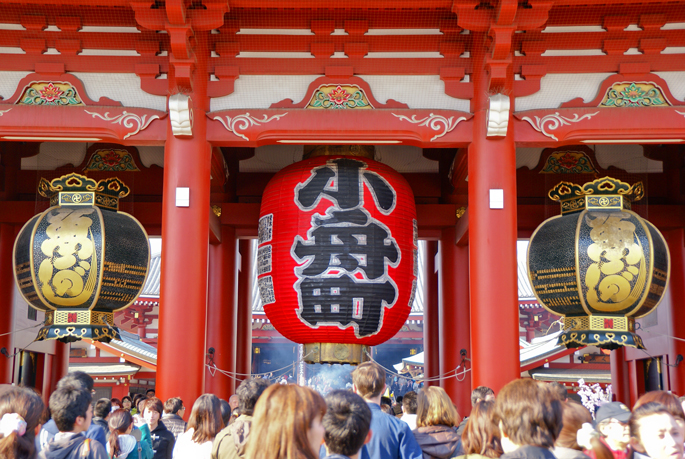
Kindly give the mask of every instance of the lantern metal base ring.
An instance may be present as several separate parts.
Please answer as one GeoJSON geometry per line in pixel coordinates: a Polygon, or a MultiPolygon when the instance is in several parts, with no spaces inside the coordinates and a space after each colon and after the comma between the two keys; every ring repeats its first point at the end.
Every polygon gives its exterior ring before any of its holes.
{"type": "Polygon", "coordinates": [[[627,346],[639,349],[645,349],[644,345],[640,336],[635,333],[629,332],[593,330],[567,330],[559,336],[558,344],[564,345],[568,348],[576,348],[586,346],[595,346],[604,349],[612,350],[627,346]]]}
{"type": "Polygon", "coordinates": [[[67,311],[52,311],[46,312],[45,326],[40,329],[36,341],[55,339],[66,343],[73,342],[83,339],[90,339],[96,341],[109,342],[113,339],[117,340],[121,339],[119,331],[113,324],[113,313],[87,310],[71,310],[67,311]]]}
{"type": "Polygon", "coordinates": [[[349,364],[356,365],[370,360],[370,347],[365,345],[342,343],[309,343],[304,345],[304,362],[309,363],[349,364]]]}

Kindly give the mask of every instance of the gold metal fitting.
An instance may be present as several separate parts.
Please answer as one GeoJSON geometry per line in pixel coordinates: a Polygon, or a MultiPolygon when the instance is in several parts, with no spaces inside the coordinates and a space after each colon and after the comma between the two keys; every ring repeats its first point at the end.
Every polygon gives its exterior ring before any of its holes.
{"type": "Polygon", "coordinates": [[[342,343],[309,343],[304,345],[304,359],[306,363],[325,363],[348,364],[356,365],[370,360],[370,347],[365,345],[342,343]]]}
{"type": "Polygon", "coordinates": [[[346,156],[361,157],[374,160],[375,154],[375,145],[353,145],[304,145],[303,160],[321,156],[346,156]]]}

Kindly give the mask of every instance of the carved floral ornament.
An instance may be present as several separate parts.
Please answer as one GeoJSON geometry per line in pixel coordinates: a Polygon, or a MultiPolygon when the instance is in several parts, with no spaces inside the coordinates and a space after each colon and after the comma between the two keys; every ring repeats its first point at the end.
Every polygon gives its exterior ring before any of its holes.
{"type": "Polygon", "coordinates": [[[441,131],[430,139],[431,142],[441,137],[454,130],[460,122],[466,120],[467,118],[463,116],[455,119],[454,115],[448,118],[441,115],[438,115],[431,113],[426,117],[420,119],[416,119],[416,115],[412,115],[411,118],[404,115],[400,115],[393,113],[391,114],[403,121],[407,121],[413,124],[416,124],[420,127],[428,127],[435,131],[441,131]]]}
{"type": "Polygon", "coordinates": [[[598,173],[591,160],[583,151],[567,151],[558,151],[550,154],[540,172],[542,174],[593,174],[598,173]]]}
{"type": "Polygon", "coordinates": [[[104,115],[97,112],[91,112],[87,110],[83,110],[88,114],[91,115],[94,119],[97,118],[113,124],[118,124],[130,130],[122,139],[126,139],[137,134],[148,127],[155,120],[161,118],[157,115],[153,115],[148,118],[147,114],[141,116],[137,114],[124,111],[121,114],[110,116],[109,112],[105,112],[104,115]]]}
{"type": "Polygon", "coordinates": [[[370,109],[374,108],[370,103],[363,90],[358,85],[322,85],[316,90],[305,108],[308,109],[370,109]]]}
{"type": "Polygon", "coordinates": [[[523,121],[527,121],[535,130],[548,137],[558,142],[559,139],[550,132],[555,130],[562,126],[580,122],[584,120],[588,120],[600,112],[590,113],[580,116],[577,114],[573,114],[573,117],[565,117],[556,112],[556,113],[543,116],[543,117],[534,116],[533,119],[526,116],[519,118],[523,121]]]}
{"type": "Polygon", "coordinates": [[[671,105],[664,96],[662,89],[656,84],[652,82],[619,82],[614,84],[607,90],[603,99],[600,105],[602,107],[614,107],[618,108],[629,107],[638,107],[667,106],[671,105]]]}
{"type": "Polygon", "coordinates": [[[214,117],[213,119],[220,122],[224,127],[227,130],[237,136],[247,141],[251,140],[247,136],[237,131],[242,130],[243,131],[252,126],[259,126],[281,118],[287,115],[288,112],[281,114],[274,115],[270,117],[265,113],[262,119],[252,116],[248,113],[237,115],[233,117],[227,116],[223,117],[219,116],[214,117]]]}
{"type": "Polygon", "coordinates": [[[29,83],[25,88],[21,96],[16,103],[18,105],[41,105],[64,106],[81,106],[85,105],[81,99],[76,89],[68,82],[37,81],[29,83]]]}

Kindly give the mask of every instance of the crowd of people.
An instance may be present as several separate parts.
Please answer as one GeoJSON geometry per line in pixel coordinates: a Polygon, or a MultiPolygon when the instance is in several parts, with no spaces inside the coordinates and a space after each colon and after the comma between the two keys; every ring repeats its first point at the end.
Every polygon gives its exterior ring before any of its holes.
{"type": "Polygon", "coordinates": [[[268,379],[252,378],[243,381],[228,402],[208,393],[196,399],[185,422],[186,407],[180,398],[170,398],[163,403],[152,391],[134,398],[92,400],[93,378],[82,372],[74,372],[61,379],[46,408],[38,392],[26,387],[3,386],[0,390],[0,459],[240,459],[426,459],[437,458],[490,459],[683,459],[685,436],[685,415],[680,399],[665,391],[649,392],[642,396],[631,410],[621,402],[606,402],[593,413],[567,397],[564,387],[526,379],[512,381],[496,393],[483,385],[472,392],[470,416],[462,419],[448,394],[441,387],[429,386],[404,392],[401,402],[383,400],[389,385],[385,369],[373,362],[365,362],[351,372],[351,389],[332,389],[324,397],[312,388],[293,384],[271,384],[268,379]]]}

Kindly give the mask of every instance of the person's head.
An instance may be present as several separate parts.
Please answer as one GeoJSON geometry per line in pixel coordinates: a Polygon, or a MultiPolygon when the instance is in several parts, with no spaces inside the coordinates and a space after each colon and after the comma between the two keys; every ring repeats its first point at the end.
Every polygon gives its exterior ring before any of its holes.
{"type": "Polygon", "coordinates": [[[370,426],[372,414],[368,404],[358,395],[346,390],[333,390],[326,398],[327,410],[322,422],[325,430],[324,439],[328,454],[340,454],[350,457],[358,453],[361,448],[371,437],[370,426]]]}
{"type": "Polygon", "coordinates": [[[152,430],[157,427],[159,420],[163,413],[163,405],[160,399],[154,397],[149,399],[145,399],[143,403],[138,405],[144,407],[142,412],[144,417],[145,421],[152,430]]]}
{"type": "Polygon", "coordinates": [[[169,414],[175,414],[183,417],[185,411],[185,407],[181,399],[177,397],[174,397],[167,400],[164,404],[164,413],[169,414]]]}
{"type": "MultiPolygon", "coordinates": [[[[236,391],[236,395],[238,400],[239,413],[250,416],[253,414],[256,403],[265,390],[269,387],[270,383],[267,379],[257,378],[252,378],[242,381],[236,391]]],[[[229,405],[231,403],[229,399],[229,405]]]]}
{"type": "Polygon", "coordinates": [[[90,391],[86,389],[81,385],[64,385],[59,388],[50,396],[49,407],[56,425],[60,432],[71,432],[78,433],[86,431],[89,427],[91,423],[93,413],[91,404],[92,398],[90,391]]]}
{"type": "Polygon", "coordinates": [[[0,421],[9,428],[0,434],[0,457],[21,459],[34,457],[35,451],[34,440],[40,429],[42,416],[45,410],[44,404],[40,396],[31,389],[23,387],[12,387],[0,396],[0,421]]]}
{"type": "Polygon", "coordinates": [[[550,382],[548,384],[553,393],[556,394],[558,399],[563,402],[567,401],[568,397],[568,391],[566,387],[562,384],[558,382],[550,382]]]}
{"type": "Polygon", "coordinates": [[[384,392],[386,385],[386,372],[381,366],[374,362],[370,361],[359,364],[352,373],[353,387],[355,392],[363,398],[367,400],[378,398],[384,392]]]}
{"type": "Polygon", "coordinates": [[[230,420],[232,412],[232,411],[229,404],[230,403],[223,399],[220,399],[220,405],[222,421],[224,425],[225,426],[229,425],[230,420]]]}
{"type": "Polygon", "coordinates": [[[597,429],[604,438],[608,445],[614,450],[625,450],[630,442],[630,433],[628,423],[631,413],[627,406],[619,402],[610,402],[600,406],[596,414],[595,421],[597,429]]]}
{"type": "Polygon", "coordinates": [[[583,406],[577,403],[571,402],[562,402],[563,418],[563,425],[555,444],[557,446],[578,450],[584,450],[577,442],[577,433],[582,427],[583,423],[593,423],[592,416],[588,410],[583,406]]]}
{"type": "Polygon", "coordinates": [[[104,398],[100,398],[95,404],[93,411],[93,417],[106,418],[112,411],[112,407],[113,405],[110,399],[104,398]]]}
{"type": "Polygon", "coordinates": [[[92,377],[86,373],[81,371],[75,371],[67,374],[67,375],[60,379],[57,385],[57,390],[65,386],[81,386],[89,392],[93,392],[94,382],[92,377]]]}
{"type": "Polygon", "coordinates": [[[113,411],[122,407],[122,401],[117,398],[112,398],[111,401],[111,407],[112,407],[111,411],[113,411]]]}
{"type": "Polygon", "coordinates": [[[647,392],[640,397],[634,405],[633,410],[647,403],[654,402],[663,405],[682,427],[685,428],[685,413],[683,410],[680,400],[674,395],[666,391],[660,390],[656,391],[651,391],[647,392]]]}
{"type": "Polygon", "coordinates": [[[127,396],[124,396],[122,399],[122,408],[126,410],[130,411],[132,407],[132,401],[131,397],[127,396]]]}
{"type": "Polygon", "coordinates": [[[683,455],[684,432],[682,428],[664,405],[653,402],[649,402],[635,409],[630,418],[629,422],[631,445],[637,451],[648,456],[652,459],[682,459],[683,455]]]}
{"type": "Polygon", "coordinates": [[[495,401],[495,417],[500,429],[500,439],[504,453],[511,452],[525,445],[536,446],[544,448],[552,448],[562,426],[562,412],[561,403],[545,384],[531,379],[518,379],[510,382],[501,389],[495,401]]]}
{"type": "Polygon", "coordinates": [[[500,442],[499,435],[500,435],[499,428],[493,418],[495,401],[480,401],[473,407],[463,432],[462,435],[462,444],[466,455],[473,454],[477,454],[492,458],[499,458],[503,453],[500,442]]]}
{"type": "Polygon", "coordinates": [[[481,401],[491,401],[495,400],[495,396],[494,392],[491,388],[484,386],[479,386],[471,392],[471,405],[474,406],[481,401]]]}
{"type": "Polygon", "coordinates": [[[441,425],[451,427],[458,425],[460,422],[460,417],[454,405],[444,389],[436,386],[430,386],[420,389],[417,395],[417,414],[416,423],[417,427],[423,427],[441,425]]]}
{"type": "Polygon", "coordinates": [[[394,416],[394,414],[393,410],[391,406],[387,404],[381,404],[380,407],[382,412],[383,412],[389,415],[394,416]]]}
{"type": "Polygon", "coordinates": [[[418,406],[417,403],[417,393],[414,391],[409,391],[403,396],[402,400],[402,404],[403,412],[409,414],[416,414],[418,406]]]}
{"type": "Polygon", "coordinates": [[[148,389],[146,392],[146,398],[150,399],[155,397],[155,390],[153,389],[148,389]]]}
{"type": "Polygon", "coordinates": [[[132,407],[136,409],[139,414],[142,414],[142,409],[144,409],[144,405],[141,409],[141,404],[140,406],[141,401],[145,401],[146,399],[144,395],[140,394],[135,394],[133,398],[132,407]]]}
{"type": "Polygon", "coordinates": [[[142,415],[145,409],[148,399],[143,396],[141,397],[140,397],[136,403],[137,412],[142,415]]]}
{"type": "Polygon", "coordinates": [[[200,444],[209,441],[213,441],[216,435],[224,426],[221,414],[221,410],[219,398],[212,394],[203,394],[194,402],[188,422],[188,429],[194,429],[192,437],[193,441],[200,444]]]}
{"type": "Polygon", "coordinates": [[[239,398],[237,394],[236,394],[229,396],[229,400],[228,402],[231,409],[232,410],[233,410],[239,406],[239,398]]]}
{"type": "Polygon", "coordinates": [[[129,434],[133,428],[133,417],[129,412],[123,409],[118,409],[112,413],[108,421],[109,433],[108,441],[110,449],[113,453],[113,457],[117,457],[121,451],[118,440],[120,435],[124,435],[129,434]]]}
{"type": "Polygon", "coordinates": [[[258,439],[260,441],[248,441],[246,459],[275,459],[288,458],[317,459],[319,450],[324,434],[324,429],[321,421],[326,412],[326,405],[324,399],[314,390],[296,385],[273,384],[266,389],[256,404],[250,433],[250,437],[258,439]]]}

